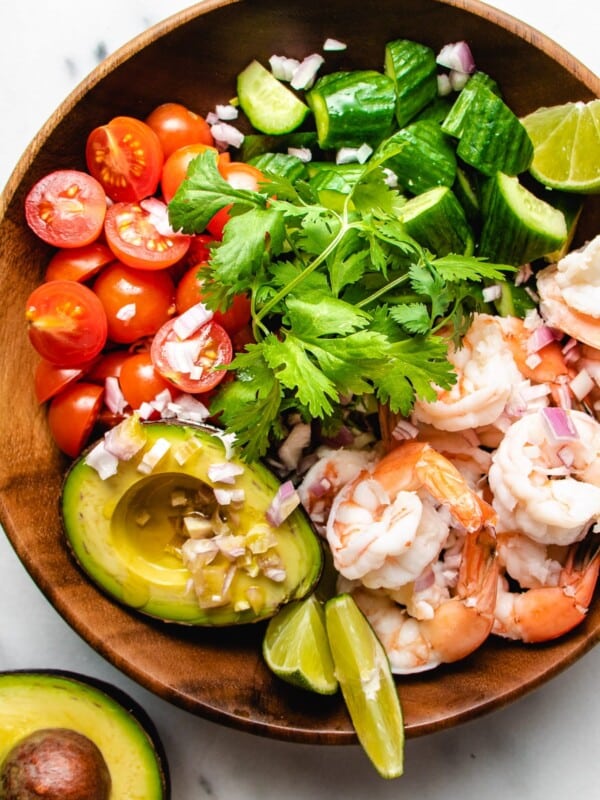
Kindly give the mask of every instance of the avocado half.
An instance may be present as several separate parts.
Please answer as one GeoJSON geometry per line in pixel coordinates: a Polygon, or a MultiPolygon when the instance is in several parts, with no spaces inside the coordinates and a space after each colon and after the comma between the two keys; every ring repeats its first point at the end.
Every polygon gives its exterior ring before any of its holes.
{"type": "Polygon", "coordinates": [[[95,444],[74,462],[66,476],[61,497],[62,522],[69,545],[78,563],[95,584],[121,603],[159,620],[190,625],[220,626],[252,622],[272,616],[282,604],[308,595],[320,577],[323,561],[323,549],[304,511],[298,507],[276,528],[268,523],[267,512],[281,484],[262,463],[246,464],[227,450],[221,430],[174,422],[130,422],[136,438],[144,444],[131,458],[118,460],[115,474],[103,479],[89,463],[89,455],[100,443],[95,444]]]}
{"type": "Polygon", "coordinates": [[[26,671],[0,672],[0,768],[13,747],[27,736],[42,729],[61,728],[76,731],[91,740],[99,749],[109,770],[112,785],[111,800],[130,800],[135,797],[147,800],[170,800],[170,781],[167,761],[162,744],[152,722],[143,709],[124,692],[102,681],[70,672],[55,670],[45,671],[26,671]]]}

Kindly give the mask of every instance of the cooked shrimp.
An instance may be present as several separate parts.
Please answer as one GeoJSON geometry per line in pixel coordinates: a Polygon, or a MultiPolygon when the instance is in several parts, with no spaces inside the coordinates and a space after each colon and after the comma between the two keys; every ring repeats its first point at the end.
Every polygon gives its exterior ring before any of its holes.
{"type": "Polygon", "coordinates": [[[445,458],[425,442],[405,442],[382,458],[372,470],[364,470],[341,490],[334,500],[327,524],[326,533],[336,569],[346,578],[359,579],[370,588],[384,587],[395,589],[417,578],[430,563],[437,558],[446,541],[452,524],[472,532],[491,522],[493,510],[473,492],[458,470],[445,458]]]}
{"type": "Polygon", "coordinates": [[[442,600],[428,619],[417,620],[387,594],[358,587],[353,592],[356,601],[367,617],[387,652],[393,673],[408,674],[432,669],[443,663],[450,663],[466,657],[476,650],[487,638],[492,630],[498,575],[492,537],[483,530],[466,534],[457,585],[453,596],[442,600]]]}
{"type": "Polygon", "coordinates": [[[489,474],[489,485],[493,495],[492,504],[498,516],[498,530],[519,531],[544,544],[570,544],[582,537],[592,521],[600,520],[600,423],[581,411],[553,409],[564,415],[567,422],[573,426],[573,434],[569,440],[563,441],[553,436],[543,411],[528,414],[512,424],[494,454],[489,474]]]}
{"type": "Polygon", "coordinates": [[[325,525],[334,497],[343,486],[352,480],[363,470],[373,463],[376,457],[376,450],[360,450],[356,449],[320,447],[317,451],[318,460],[308,470],[298,488],[298,492],[302,504],[319,532],[324,533],[325,525]]]}
{"type": "Polygon", "coordinates": [[[596,586],[600,565],[600,551],[593,535],[583,542],[570,547],[568,557],[555,586],[543,586],[522,592],[511,592],[506,578],[499,578],[493,633],[504,637],[533,643],[546,641],[564,635],[584,620],[596,586]]]}
{"type": "Polygon", "coordinates": [[[483,479],[487,477],[491,463],[491,453],[482,447],[482,443],[477,432],[473,430],[455,431],[442,431],[432,426],[423,424],[418,427],[417,441],[427,442],[437,451],[454,464],[473,490],[477,490],[483,479]]]}
{"type": "Polygon", "coordinates": [[[543,586],[557,586],[562,568],[562,562],[556,557],[563,555],[564,548],[548,546],[540,543],[521,533],[512,532],[496,533],[498,559],[501,568],[524,589],[539,588],[543,586]],[[558,552],[551,553],[551,548],[558,552]]]}
{"type": "Polygon", "coordinates": [[[600,234],[583,248],[572,252],[562,258],[559,262],[540,271],[537,276],[537,288],[540,298],[540,312],[550,326],[557,328],[577,340],[596,348],[600,348],[600,234]]]}

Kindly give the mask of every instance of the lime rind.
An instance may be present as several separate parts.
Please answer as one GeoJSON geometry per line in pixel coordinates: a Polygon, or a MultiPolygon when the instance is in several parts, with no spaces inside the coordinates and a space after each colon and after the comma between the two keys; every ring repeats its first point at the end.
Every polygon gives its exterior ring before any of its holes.
{"type": "Polygon", "coordinates": [[[570,192],[593,194],[600,193],[600,98],[588,102],[578,101],[550,107],[543,107],[523,118],[522,122],[534,144],[534,157],[529,170],[532,176],[546,187],[570,192]]]}

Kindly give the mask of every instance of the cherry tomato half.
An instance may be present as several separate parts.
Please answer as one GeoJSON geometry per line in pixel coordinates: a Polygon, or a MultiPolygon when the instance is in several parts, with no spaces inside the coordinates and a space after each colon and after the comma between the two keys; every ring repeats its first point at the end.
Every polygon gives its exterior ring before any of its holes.
{"type": "Polygon", "coordinates": [[[116,203],[108,209],[105,222],[105,234],[109,246],[117,258],[130,267],[148,270],[158,270],[168,268],[183,258],[189,248],[190,237],[170,232],[166,205],[156,198],[148,198],[140,203],[116,203]]]}
{"type": "Polygon", "coordinates": [[[64,387],[78,379],[83,375],[84,371],[80,368],[62,368],[42,358],[36,366],[34,374],[34,390],[37,401],[41,404],[58,394],[64,387]]]}
{"type": "Polygon", "coordinates": [[[57,251],[50,261],[46,270],[45,280],[71,280],[84,282],[93,276],[105,265],[114,260],[115,256],[107,245],[99,241],[95,241],[84,246],[75,248],[64,248],[57,251]]]}
{"type": "Polygon", "coordinates": [[[165,158],[169,156],[176,150],[187,145],[199,143],[210,145],[214,145],[214,140],[209,125],[204,118],[181,104],[173,102],[167,102],[156,107],[146,119],[146,123],[154,130],[160,140],[165,158]]]}
{"type": "Polygon", "coordinates": [[[187,339],[180,339],[173,328],[178,318],[174,318],[161,327],[153,339],[151,347],[151,357],[156,370],[170,383],[183,392],[198,394],[210,391],[226,377],[228,371],[214,368],[230,364],[233,354],[231,340],[226,331],[219,325],[211,321],[206,323],[187,339]]]}
{"type": "Polygon", "coordinates": [[[165,389],[172,391],[173,387],[155,369],[149,352],[145,351],[129,356],[123,363],[120,371],[119,382],[124,397],[133,410],[138,409],[144,402],[149,403],[155,399],[165,389]]]}
{"type": "Polygon", "coordinates": [[[91,367],[86,372],[86,380],[104,385],[107,377],[119,377],[123,363],[132,355],[127,349],[120,349],[102,353],[93,363],[91,367]]]}
{"type": "Polygon", "coordinates": [[[149,271],[130,268],[116,260],[103,269],[94,282],[93,289],[105,311],[108,327],[108,337],[111,341],[119,343],[131,343],[142,337],[153,335],[170,317],[175,311],[174,298],[175,288],[169,273],[162,271],[149,271]]]}
{"type": "Polygon", "coordinates": [[[47,418],[50,431],[58,447],[65,453],[73,458],[77,457],[81,452],[89,437],[99,416],[102,405],[104,388],[95,384],[80,381],[68,386],[51,400],[48,410],[47,418]]]}
{"type": "Polygon", "coordinates": [[[37,236],[49,244],[58,247],[78,247],[86,245],[95,240],[101,232],[106,211],[106,198],[104,190],[100,183],[92,176],[78,170],[57,170],[45,176],[32,187],[25,200],[25,212],[27,223],[37,236]]]}
{"type": "Polygon", "coordinates": [[[101,301],[93,291],[84,285],[74,281],[56,280],[40,284],[30,295],[27,301],[25,314],[28,325],[28,334],[32,345],[43,358],[61,367],[79,367],[89,362],[98,355],[104,346],[107,338],[107,318],[101,301]]]}
{"type": "MultiPolygon", "coordinates": [[[[209,266],[204,262],[191,267],[182,277],[177,285],[175,298],[177,311],[180,314],[198,302],[203,302],[204,281],[201,272],[209,266]]],[[[251,317],[251,308],[249,298],[244,295],[238,295],[233,298],[232,303],[228,309],[224,311],[215,310],[213,318],[214,322],[222,326],[227,332],[231,336],[247,325],[251,317]]]]}
{"type": "Polygon", "coordinates": [[[125,201],[134,202],[154,194],[159,184],[164,157],[160,140],[154,131],[144,122],[135,118],[126,116],[117,116],[106,124],[96,128],[89,134],[86,146],[86,160],[89,172],[102,184],[107,195],[115,202],[125,201]]]}

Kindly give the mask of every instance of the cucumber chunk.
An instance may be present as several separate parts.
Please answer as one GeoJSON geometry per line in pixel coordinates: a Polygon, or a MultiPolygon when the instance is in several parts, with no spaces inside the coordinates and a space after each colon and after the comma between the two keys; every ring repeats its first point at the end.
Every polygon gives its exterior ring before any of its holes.
{"type": "Polygon", "coordinates": [[[262,154],[250,159],[249,163],[256,167],[264,173],[269,173],[273,175],[285,178],[293,182],[307,177],[307,170],[305,162],[296,156],[284,153],[278,153],[270,152],[262,154]]]}
{"type": "Polygon", "coordinates": [[[519,266],[544,256],[549,253],[561,249],[567,239],[568,233],[564,212],[537,197],[520,183],[517,177],[511,176],[499,172],[486,182],[483,193],[483,223],[479,246],[479,255],[493,262],[519,266]]]}
{"type": "Polygon", "coordinates": [[[494,80],[485,73],[479,71],[474,73],[461,91],[451,107],[442,123],[442,130],[447,134],[456,137],[460,137],[463,131],[465,118],[469,108],[476,98],[478,90],[483,87],[488,89],[498,96],[500,96],[499,88],[494,80]]]}
{"type": "Polygon", "coordinates": [[[268,134],[284,134],[295,130],[305,119],[309,112],[308,106],[297,97],[294,92],[274,77],[272,73],[254,59],[237,77],[237,90],[240,106],[253,126],[259,131],[268,134]]]}
{"type": "Polygon", "coordinates": [[[398,212],[399,217],[411,237],[439,257],[452,253],[459,254],[472,255],[474,248],[474,237],[464,211],[453,193],[448,187],[443,186],[431,189],[407,201],[398,212]]]}
{"type": "Polygon", "coordinates": [[[320,147],[324,149],[346,146],[359,146],[365,143],[375,147],[391,132],[394,116],[396,97],[393,79],[374,70],[354,70],[352,71],[331,73],[320,78],[306,95],[306,100],[314,115],[320,147]]]}
{"type": "Polygon", "coordinates": [[[393,79],[396,91],[396,108],[395,113],[398,126],[403,127],[437,96],[437,69],[435,53],[432,49],[422,44],[408,40],[399,39],[387,43],[385,49],[384,73],[393,79]]]}

